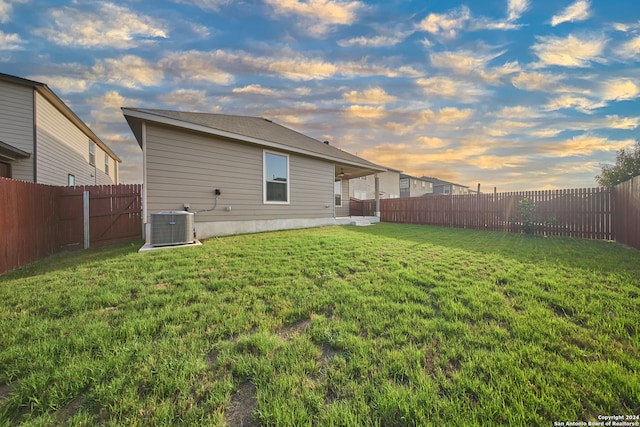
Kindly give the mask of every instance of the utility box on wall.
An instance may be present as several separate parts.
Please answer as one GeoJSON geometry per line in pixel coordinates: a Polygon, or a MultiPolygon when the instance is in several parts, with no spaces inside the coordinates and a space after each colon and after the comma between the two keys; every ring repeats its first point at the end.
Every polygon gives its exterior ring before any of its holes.
{"type": "Polygon", "coordinates": [[[151,246],[162,246],[194,243],[194,213],[182,211],[163,211],[151,214],[150,222],[151,230],[150,242],[151,246]]]}

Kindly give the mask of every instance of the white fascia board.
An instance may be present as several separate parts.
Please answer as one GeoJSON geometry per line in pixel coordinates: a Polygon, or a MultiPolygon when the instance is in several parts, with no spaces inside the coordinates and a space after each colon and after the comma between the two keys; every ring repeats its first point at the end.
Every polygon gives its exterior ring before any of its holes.
{"type": "Polygon", "coordinates": [[[387,170],[383,168],[376,168],[371,165],[367,165],[342,159],[336,157],[323,155],[294,147],[265,140],[221,130],[161,115],[122,108],[123,114],[143,120],[151,121],[200,132],[223,137],[242,141],[284,151],[292,152],[326,160],[332,161],[336,163],[354,166],[361,168],[372,169],[376,169],[382,172],[387,170]]]}

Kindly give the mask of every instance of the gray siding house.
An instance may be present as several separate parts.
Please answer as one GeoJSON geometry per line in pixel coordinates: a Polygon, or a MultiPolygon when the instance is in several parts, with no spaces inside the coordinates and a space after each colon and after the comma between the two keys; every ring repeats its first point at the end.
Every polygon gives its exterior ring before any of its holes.
{"type": "Polygon", "coordinates": [[[73,185],[106,185],[117,184],[120,159],[70,109],[46,84],[0,73],[0,176],[26,181],[60,186],[73,185]]]}
{"type": "Polygon", "coordinates": [[[433,187],[433,195],[460,195],[473,194],[477,191],[472,190],[467,186],[462,185],[447,181],[441,180],[436,178],[423,176],[421,179],[432,183],[433,187]]]}
{"type": "Polygon", "coordinates": [[[426,195],[433,193],[434,189],[433,184],[429,181],[423,178],[419,178],[401,173],[399,183],[399,190],[401,198],[413,197],[418,197],[426,195]]]}
{"type": "Polygon", "coordinates": [[[263,118],[215,114],[132,108],[124,107],[123,113],[143,152],[143,215],[148,243],[151,212],[188,210],[195,213],[195,227],[198,238],[233,234],[337,224],[337,218],[349,216],[349,179],[385,171],[386,169],[373,163],[263,118]]]}

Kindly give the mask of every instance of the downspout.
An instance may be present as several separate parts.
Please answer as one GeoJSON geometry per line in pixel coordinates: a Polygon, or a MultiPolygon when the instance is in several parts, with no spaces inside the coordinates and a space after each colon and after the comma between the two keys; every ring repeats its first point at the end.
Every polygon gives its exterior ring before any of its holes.
{"type": "Polygon", "coordinates": [[[33,182],[37,184],[37,156],[38,158],[37,151],[37,116],[37,92],[35,88],[33,90],[33,151],[33,182]]]}
{"type": "Polygon", "coordinates": [[[376,217],[380,218],[381,217],[380,206],[380,200],[379,181],[379,177],[377,173],[373,176],[375,176],[375,191],[376,211],[376,217]]]}
{"type": "Polygon", "coordinates": [[[143,121],[141,125],[142,152],[143,174],[142,199],[142,222],[143,220],[142,228],[143,238],[146,243],[150,243],[150,225],[148,221],[147,204],[147,177],[146,156],[147,152],[146,147],[147,140],[146,133],[146,122],[143,121]]]}

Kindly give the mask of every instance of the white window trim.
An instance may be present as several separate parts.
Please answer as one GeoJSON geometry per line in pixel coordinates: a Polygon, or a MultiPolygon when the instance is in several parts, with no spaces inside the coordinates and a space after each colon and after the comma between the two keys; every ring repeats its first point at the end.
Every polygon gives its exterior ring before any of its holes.
{"type": "Polygon", "coordinates": [[[96,165],[96,146],[95,142],[91,141],[89,141],[89,163],[92,167],[96,165]],[[93,160],[92,158],[93,155],[93,160]]]}
{"type": "Polygon", "coordinates": [[[290,205],[290,185],[291,181],[290,176],[290,159],[289,155],[284,153],[275,151],[267,150],[263,150],[263,172],[262,176],[263,186],[263,204],[290,205]],[[272,154],[280,156],[286,157],[287,162],[287,201],[267,201],[267,182],[266,171],[267,167],[266,162],[266,158],[267,154],[272,154]]]}
{"type": "Polygon", "coordinates": [[[104,162],[105,174],[110,176],[109,171],[110,173],[109,168],[110,158],[107,153],[104,153],[104,162]]]}

